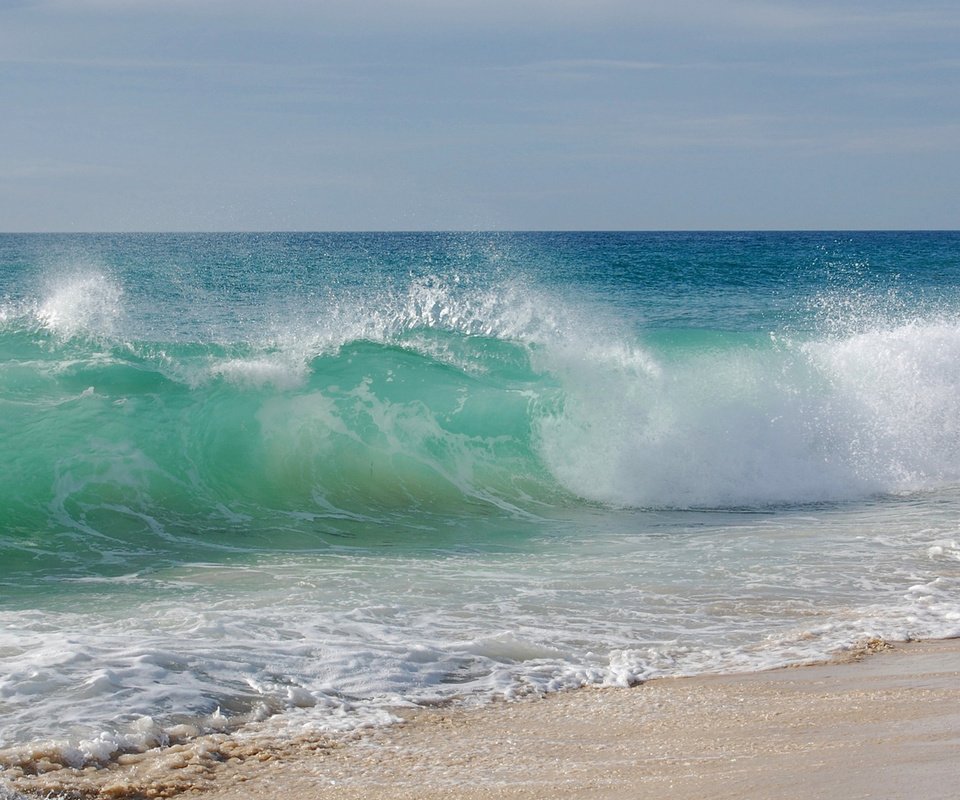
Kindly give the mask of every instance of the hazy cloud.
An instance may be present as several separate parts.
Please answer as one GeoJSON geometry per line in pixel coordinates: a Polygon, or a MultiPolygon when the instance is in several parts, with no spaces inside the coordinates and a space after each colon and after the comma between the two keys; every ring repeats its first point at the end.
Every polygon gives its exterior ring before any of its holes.
{"type": "Polygon", "coordinates": [[[8,229],[289,227],[306,228],[477,227],[851,227],[867,225],[955,227],[954,208],[960,208],[960,97],[951,90],[960,61],[960,8],[954,0],[764,2],[760,0],[297,0],[0,0],[0,181],[0,225],[8,229]]]}

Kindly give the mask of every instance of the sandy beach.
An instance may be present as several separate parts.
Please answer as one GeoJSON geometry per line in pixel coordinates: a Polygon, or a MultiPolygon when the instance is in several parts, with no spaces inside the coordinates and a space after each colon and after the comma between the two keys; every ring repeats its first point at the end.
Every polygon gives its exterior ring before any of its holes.
{"type": "Polygon", "coordinates": [[[360,733],[347,742],[309,736],[281,745],[248,737],[213,736],[160,751],[123,757],[108,770],[54,770],[42,775],[6,774],[20,792],[60,791],[74,797],[152,797],[202,794],[207,800],[366,798],[611,798],[881,798],[957,798],[960,787],[960,639],[869,647],[844,661],[740,675],[655,680],[631,689],[588,688],[535,700],[496,704],[474,709],[431,709],[408,714],[403,725],[360,733]]]}

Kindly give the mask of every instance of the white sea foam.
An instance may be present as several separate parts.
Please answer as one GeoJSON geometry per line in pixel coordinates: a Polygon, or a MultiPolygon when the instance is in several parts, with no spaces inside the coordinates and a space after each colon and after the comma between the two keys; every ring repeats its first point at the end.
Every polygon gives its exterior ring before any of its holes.
{"type": "Polygon", "coordinates": [[[899,639],[960,635],[960,575],[955,554],[957,496],[945,493],[938,504],[902,504],[754,517],[677,516],[646,536],[634,528],[651,521],[631,513],[620,518],[624,531],[610,529],[613,518],[572,520],[569,536],[553,533],[540,551],[501,551],[498,547],[404,556],[393,548],[267,557],[250,566],[187,565],[141,576],[101,579],[97,593],[116,592],[118,603],[74,603],[70,610],[9,612],[0,639],[0,696],[8,721],[0,735],[7,763],[39,754],[77,765],[215,730],[230,730],[257,722],[278,733],[310,729],[336,731],[389,722],[394,706],[464,697],[520,696],[589,684],[630,685],[656,676],[756,669],[820,659],[871,638],[899,639]]]}
{"type": "Polygon", "coordinates": [[[554,473],[574,493],[603,502],[648,507],[734,506],[850,499],[877,493],[928,489],[960,482],[960,324],[936,322],[878,329],[849,336],[797,343],[783,342],[772,349],[713,350],[662,363],[650,354],[626,363],[618,350],[605,354],[588,351],[583,357],[547,352],[544,366],[561,377],[567,398],[562,413],[546,416],[539,422],[543,454],[554,473]]]}
{"type": "Polygon", "coordinates": [[[847,441],[850,458],[860,472],[873,475],[889,489],[911,489],[960,480],[960,322],[916,322],[807,345],[806,350],[815,365],[822,369],[830,384],[830,402],[826,409],[834,416],[836,426],[847,441]]]}

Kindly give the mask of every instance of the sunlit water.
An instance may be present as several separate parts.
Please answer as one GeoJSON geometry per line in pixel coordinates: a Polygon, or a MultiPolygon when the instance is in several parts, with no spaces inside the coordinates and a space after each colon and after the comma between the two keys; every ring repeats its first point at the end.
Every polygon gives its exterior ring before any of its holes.
{"type": "Polygon", "coordinates": [[[279,234],[218,236],[0,236],[0,744],[9,759],[49,739],[65,764],[99,761],[181,736],[269,719],[279,735],[292,726],[338,730],[385,721],[396,705],[547,691],[591,683],[627,685],[659,675],[750,669],[817,659],[869,639],[955,636],[960,634],[960,240],[957,234],[279,234]]]}

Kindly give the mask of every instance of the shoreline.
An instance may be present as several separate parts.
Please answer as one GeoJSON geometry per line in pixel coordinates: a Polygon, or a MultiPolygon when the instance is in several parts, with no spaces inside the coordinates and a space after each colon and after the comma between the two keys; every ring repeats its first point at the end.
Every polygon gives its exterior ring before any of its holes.
{"type": "Polygon", "coordinates": [[[474,708],[429,708],[402,712],[403,723],[338,738],[316,733],[280,743],[259,741],[256,737],[215,735],[168,748],[120,757],[115,765],[105,769],[57,770],[35,775],[6,775],[9,786],[30,796],[55,791],[72,798],[195,797],[211,800],[294,798],[298,800],[489,798],[622,800],[651,797],[768,800],[783,798],[954,798],[960,781],[960,638],[875,646],[831,662],[751,673],[655,679],[633,688],[588,687],[515,702],[498,702],[474,708]]]}

